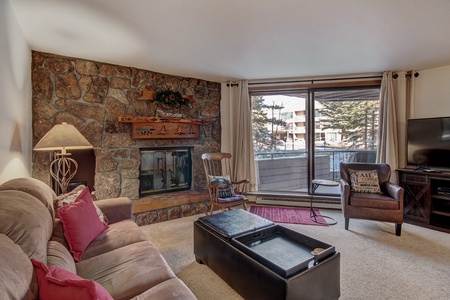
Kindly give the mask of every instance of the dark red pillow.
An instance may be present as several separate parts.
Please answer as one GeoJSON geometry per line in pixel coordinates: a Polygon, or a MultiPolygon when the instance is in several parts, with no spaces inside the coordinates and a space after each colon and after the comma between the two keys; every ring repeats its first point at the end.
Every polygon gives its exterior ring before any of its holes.
{"type": "Polygon", "coordinates": [[[37,278],[39,289],[39,298],[42,300],[77,300],[81,299],[86,300],[114,300],[108,292],[102,285],[92,280],[86,280],[71,272],[55,266],[47,266],[43,263],[34,259],[31,259],[37,278]]]}
{"type": "Polygon", "coordinates": [[[99,235],[110,227],[101,221],[97,213],[88,187],[86,187],[77,198],[74,203],[60,207],[57,211],[57,216],[61,221],[66,239],[70,247],[70,251],[73,255],[75,261],[80,261],[84,251],[89,244],[99,235]]]}

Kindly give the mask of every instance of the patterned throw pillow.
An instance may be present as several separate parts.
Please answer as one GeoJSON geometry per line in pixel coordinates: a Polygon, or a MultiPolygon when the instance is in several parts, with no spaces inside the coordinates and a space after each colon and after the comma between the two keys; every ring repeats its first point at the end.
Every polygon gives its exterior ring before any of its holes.
{"type": "Polygon", "coordinates": [[[348,169],[351,181],[351,191],[361,193],[374,193],[381,194],[381,190],[379,184],[378,174],[377,170],[358,170],[348,169]]]}
{"type": "MultiPolygon", "coordinates": [[[[54,203],[55,215],[57,209],[62,206],[74,203],[75,201],[78,197],[83,191],[86,187],[85,185],[79,185],[69,192],[68,193],[59,195],[54,201],[54,203]]],[[[107,218],[99,208],[94,204],[95,208],[100,220],[106,224],[108,224],[108,220],[107,218]]]]}
{"type": "Polygon", "coordinates": [[[54,205],[55,211],[60,207],[64,205],[71,204],[72,204],[85,188],[87,186],[83,185],[79,185],[72,190],[64,194],[59,195],[54,201],[54,205]]]}
{"type": "Polygon", "coordinates": [[[210,186],[211,185],[218,184],[220,185],[218,190],[218,194],[219,192],[218,198],[229,198],[235,196],[232,186],[230,177],[228,175],[222,176],[213,176],[209,175],[210,186]]]}

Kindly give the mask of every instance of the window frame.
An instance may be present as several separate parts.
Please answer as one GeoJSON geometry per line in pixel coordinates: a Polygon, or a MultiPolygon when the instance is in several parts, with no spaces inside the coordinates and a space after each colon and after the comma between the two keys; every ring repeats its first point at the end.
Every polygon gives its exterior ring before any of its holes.
{"type": "MultiPolygon", "coordinates": [[[[377,89],[381,89],[381,76],[376,77],[350,78],[329,79],[304,81],[295,83],[291,82],[275,82],[253,83],[249,82],[249,96],[281,95],[306,93],[307,97],[305,100],[305,127],[307,139],[305,147],[307,159],[307,194],[312,195],[312,185],[311,183],[315,176],[315,141],[316,127],[315,116],[316,112],[315,107],[315,93],[319,92],[328,91],[348,90],[353,89],[357,90],[362,89],[368,89],[372,88],[377,89]]],[[[262,190],[266,193],[275,193],[280,191],[272,190],[262,190]]],[[[299,194],[305,194],[305,192],[299,192],[299,194]]]]}

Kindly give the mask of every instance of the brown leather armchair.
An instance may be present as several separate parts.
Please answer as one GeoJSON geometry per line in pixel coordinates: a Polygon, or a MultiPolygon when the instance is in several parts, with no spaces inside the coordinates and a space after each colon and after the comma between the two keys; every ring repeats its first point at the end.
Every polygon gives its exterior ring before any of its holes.
{"type": "Polygon", "coordinates": [[[341,188],[341,203],[345,221],[345,229],[348,230],[349,220],[351,218],[363,219],[395,223],[395,231],[397,236],[401,236],[401,228],[403,221],[403,207],[404,189],[401,187],[389,182],[391,174],[391,167],[387,164],[363,163],[346,163],[340,162],[341,188]],[[363,171],[376,170],[378,174],[378,177],[381,193],[376,193],[356,192],[352,191],[351,176],[349,170],[363,171]]]}

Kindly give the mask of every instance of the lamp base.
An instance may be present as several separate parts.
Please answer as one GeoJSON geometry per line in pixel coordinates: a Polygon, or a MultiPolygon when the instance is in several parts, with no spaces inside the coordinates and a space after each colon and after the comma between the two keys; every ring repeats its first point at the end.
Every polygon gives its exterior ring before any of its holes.
{"type": "Polygon", "coordinates": [[[56,158],[52,162],[50,166],[50,173],[53,178],[56,182],[59,188],[60,194],[55,188],[55,191],[58,195],[66,193],[69,184],[71,180],[75,175],[77,171],[78,167],[77,162],[73,159],[69,157],[70,153],[55,153],[56,158]]]}

